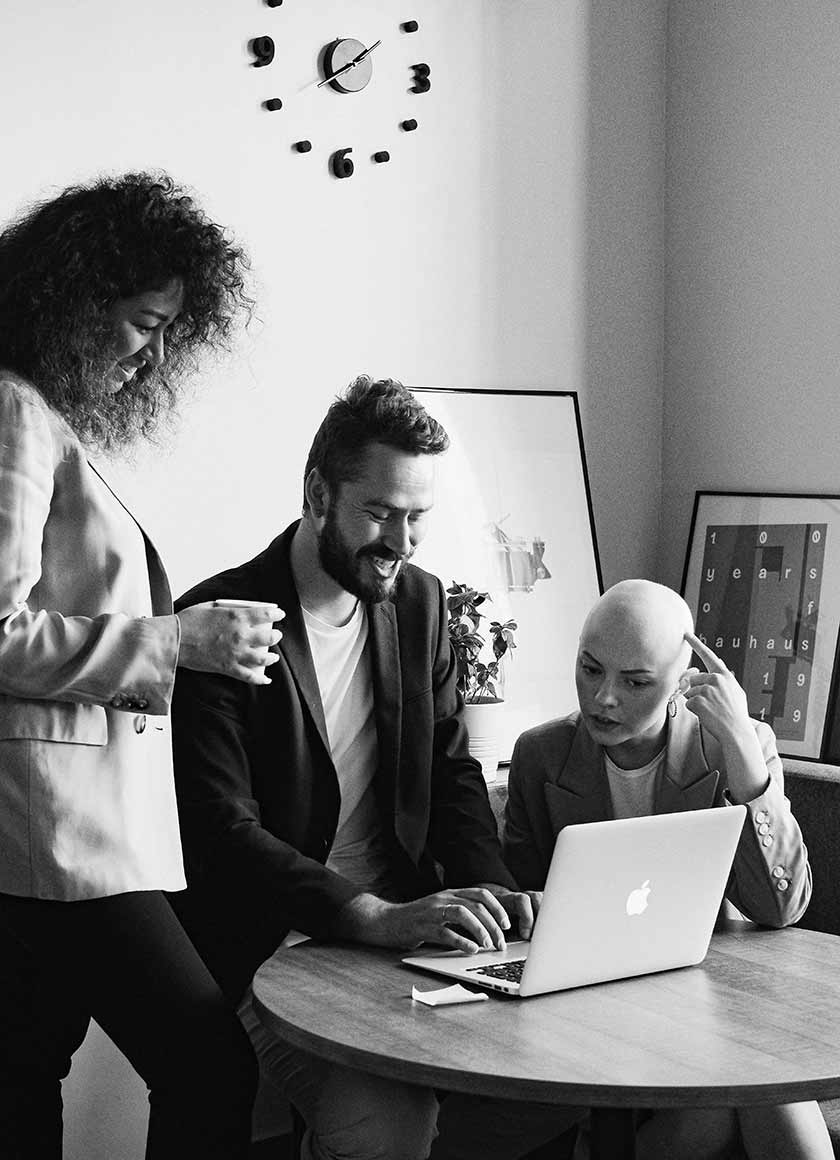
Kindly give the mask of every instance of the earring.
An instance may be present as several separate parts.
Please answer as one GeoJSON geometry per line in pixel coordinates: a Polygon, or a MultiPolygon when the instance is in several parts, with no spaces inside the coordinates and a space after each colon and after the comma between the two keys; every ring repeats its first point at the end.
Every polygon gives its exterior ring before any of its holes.
{"type": "Polygon", "coordinates": [[[677,714],[678,709],[674,693],[668,698],[667,705],[667,712],[669,717],[674,718],[677,714]]]}

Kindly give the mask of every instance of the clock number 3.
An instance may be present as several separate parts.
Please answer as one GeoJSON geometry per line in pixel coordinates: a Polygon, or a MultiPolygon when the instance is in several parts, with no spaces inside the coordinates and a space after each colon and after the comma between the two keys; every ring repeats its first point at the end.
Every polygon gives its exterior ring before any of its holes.
{"type": "Polygon", "coordinates": [[[335,177],[340,178],[348,178],[354,174],[354,164],[351,158],[347,156],[353,149],[349,147],[337,151],[332,154],[330,161],[330,168],[335,177]]]}
{"type": "Polygon", "coordinates": [[[412,75],[412,81],[411,92],[418,94],[426,93],[431,89],[430,73],[431,71],[429,65],[425,63],[419,63],[411,66],[412,75]]]}
{"type": "Polygon", "coordinates": [[[253,64],[254,67],[263,67],[269,65],[273,61],[275,53],[275,47],[273,39],[269,36],[262,36],[251,39],[249,47],[255,58],[253,64]]]}

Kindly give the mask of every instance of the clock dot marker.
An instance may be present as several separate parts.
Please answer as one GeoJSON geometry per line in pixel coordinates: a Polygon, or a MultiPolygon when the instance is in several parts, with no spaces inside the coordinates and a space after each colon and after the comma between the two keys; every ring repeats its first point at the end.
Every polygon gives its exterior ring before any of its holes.
{"type": "Polygon", "coordinates": [[[385,150],[374,152],[373,157],[374,162],[379,163],[387,163],[390,159],[390,153],[385,150]]]}
{"type": "Polygon", "coordinates": [[[417,20],[410,20],[402,23],[400,26],[403,32],[409,33],[413,33],[417,31],[419,26],[417,20]]]}
{"type": "Polygon", "coordinates": [[[401,127],[404,131],[408,132],[416,130],[418,126],[417,119],[411,118],[401,122],[401,127]]]}
{"type": "Polygon", "coordinates": [[[282,109],[282,100],[279,98],[270,98],[263,102],[263,107],[269,111],[276,111],[282,109]]]}
{"type": "Polygon", "coordinates": [[[312,148],[312,143],[308,140],[301,140],[296,142],[293,147],[298,153],[308,153],[312,148]]]}

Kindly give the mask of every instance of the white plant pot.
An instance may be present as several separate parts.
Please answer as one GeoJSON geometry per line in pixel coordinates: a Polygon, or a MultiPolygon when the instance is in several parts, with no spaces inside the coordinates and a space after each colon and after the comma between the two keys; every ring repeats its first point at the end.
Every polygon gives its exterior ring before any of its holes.
{"type": "Polygon", "coordinates": [[[485,781],[489,783],[495,779],[498,769],[504,702],[469,703],[465,704],[465,721],[469,736],[469,754],[480,762],[485,781]]]}

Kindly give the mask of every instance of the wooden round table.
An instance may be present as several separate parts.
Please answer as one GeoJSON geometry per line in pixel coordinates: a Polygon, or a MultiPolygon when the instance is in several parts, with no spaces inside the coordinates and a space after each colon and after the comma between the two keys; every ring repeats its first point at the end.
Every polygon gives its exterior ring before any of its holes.
{"type": "Polygon", "coordinates": [[[840,937],[792,928],[778,932],[737,926],[714,936],[706,961],[699,966],[525,999],[492,994],[487,1002],[433,1008],[410,1000],[412,986],[435,990],[448,982],[401,966],[399,952],[352,945],[308,942],[278,952],[257,971],[253,986],[258,1016],[282,1039],[327,1060],[379,1075],[449,1090],[507,1098],[593,1107],[593,1151],[605,1157],[633,1156],[629,1108],[770,1104],[840,1096],[840,937]]]}

